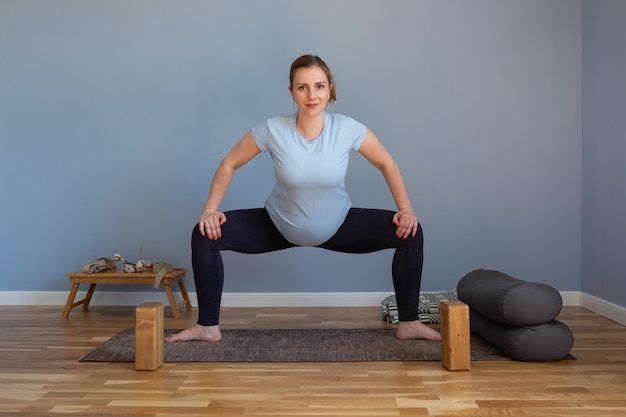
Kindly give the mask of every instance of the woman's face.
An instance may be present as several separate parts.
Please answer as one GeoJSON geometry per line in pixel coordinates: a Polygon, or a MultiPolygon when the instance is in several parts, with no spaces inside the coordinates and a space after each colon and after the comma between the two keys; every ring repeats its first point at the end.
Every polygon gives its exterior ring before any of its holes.
{"type": "Polygon", "coordinates": [[[300,68],[295,71],[292,84],[289,88],[293,99],[297,106],[299,113],[308,116],[316,116],[323,113],[329,101],[330,97],[331,86],[325,73],[321,68],[317,66],[300,68]]]}

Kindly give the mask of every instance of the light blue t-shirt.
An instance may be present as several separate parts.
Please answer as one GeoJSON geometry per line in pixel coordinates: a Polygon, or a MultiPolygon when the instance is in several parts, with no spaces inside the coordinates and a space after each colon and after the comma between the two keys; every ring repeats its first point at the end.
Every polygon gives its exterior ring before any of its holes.
{"type": "Polygon", "coordinates": [[[347,171],[350,151],[357,151],[362,144],[366,131],[366,126],[345,115],[325,113],[324,127],[320,136],[311,142],[301,136],[296,128],[294,115],[271,118],[253,128],[252,135],[261,151],[270,153],[275,171],[276,183],[266,202],[265,206],[273,222],[286,239],[292,243],[302,246],[316,246],[323,243],[334,235],[343,222],[351,206],[351,202],[345,187],[345,178],[347,171]]]}

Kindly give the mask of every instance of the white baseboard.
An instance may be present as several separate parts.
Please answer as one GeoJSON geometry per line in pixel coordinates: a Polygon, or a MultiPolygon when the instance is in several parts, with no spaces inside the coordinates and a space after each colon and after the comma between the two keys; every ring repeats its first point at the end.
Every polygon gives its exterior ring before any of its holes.
{"type": "Polygon", "coordinates": [[[570,291],[561,291],[560,294],[562,298],[563,304],[565,306],[580,306],[580,300],[581,294],[580,292],[570,291]]]}
{"type": "MultiPolygon", "coordinates": [[[[391,294],[370,292],[362,293],[279,293],[223,293],[222,306],[227,307],[363,307],[380,306],[383,299],[391,294]]],[[[156,291],[127,292],[95,291],[92,300],[91,305],[124,306],[138,305],[148,301],[157,301],[168,302],[164,292],[156,291]]],[[[68,292],[62,291],[38,292],[18,292],[6,291],[0,293],[0,305],[55,305],[64,306],[67,300],[68,292]]],[[[612,319],[616,316],[626,317],[625,309],[602,300],[579,292],[561,292],[564,306],[582,306],[612,319]],[[612,317],[599,312],[604,311],[612,317]]],[[[197,306],[196,293],[188,293],[193,306],[197,306]]],[[[76,301],[84,298],[85,292],[78,291],[76,301]]],[[[176,298],[180,299],[180,293],[175,293],[176,298]]]]}
{"type": "MultiPolygon", "coordinates": [[[[391,293],[368,293],[224,293],[222,297],[222,307],[358,307],[381,306],[381,301],[391,293]]],[[[91,305],[122,306],[131,306],[150,301],[159,301],[169,304],[164,291],[127,292],[97,291],[93,294],[91,305]]],[[[7,292],[0,292],[0,305],[56,305],[63,306],[67,303],[68,292],[55,291],[45,292],[7,292]]],[[[193,306],[197,306],[196,293],[188,293],[193,306]]],[[[76,296],[75,301],[84,299],[86,291],[79,291],[76,296]]],[[[180,293],[174,293],[178,300],[182,299],[180,293]]]]}
{"type": "Polygon", "coordinates": [[[626,326],[626,308],[607,301],[585,293],[581,293],[581,299],[580,306],[620,324],[626,326]]]}

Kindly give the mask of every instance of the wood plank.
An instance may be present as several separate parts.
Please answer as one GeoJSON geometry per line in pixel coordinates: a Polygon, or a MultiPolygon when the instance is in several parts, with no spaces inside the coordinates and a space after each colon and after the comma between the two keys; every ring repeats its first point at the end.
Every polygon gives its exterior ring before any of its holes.
{"type": "MultiPolygon", "coordinates": [[[[91,306],[89,311],[62,319],[63,306],[0,306],[0,413],[16,413],[21,416],[59,415],[218,416],[222,417],[273,416],[458,416],[481,415],[574,416],[626,416],[626,363],[626,327],[579,307],[565,307],[558,318],[569,325],[575,335],[573,353],[578,359],[550,363],[496,362],[473,362],[470,371],[449,373],[439,362],[269,363],[165,363],[155,372],[136,372],[133,363],[79,363],[78,358],[121,330],[135,326],[135,307],[91,306]]],[[[222,328],[392,328],[396,326],[385,322],[379,308],[223,308],[222,328]]],[[[184,328],[196,322],[196,314],[186,314],[177,320],[168,315],[164,319],[164,328],[184,328]]]]}

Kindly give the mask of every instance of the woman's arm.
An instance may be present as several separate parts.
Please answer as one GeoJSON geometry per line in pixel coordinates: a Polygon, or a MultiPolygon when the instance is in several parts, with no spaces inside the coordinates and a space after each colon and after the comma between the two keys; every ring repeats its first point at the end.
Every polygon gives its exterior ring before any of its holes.
{"type": "Polygon", "coordinates": [[[401,238],[406,238],[410,235],[415,236],[417,231],[418,221],[417,217],[413,210],[411,202],[400,170],[396,162],[371,130],[367,129],[365,137],[358,151],[374,166],[381,171],[394,200],[398,208],[398,212],[394,217],[393,222],[398,226],[396,235],[401,238]]]}
{"type": "Polygon", "coordinates": [[[220,205],[233,178],[235,171],[259,154],[261,151],[252,136],[251,131],[248,131],[231,149],[218,166],[214,174],[207,199],[199,221],[200,232],[203,236],[207,236],[211,239],[219,239],[221,236],[221,225],[226,221],[226,217],[223,212],[219,211],[220,205]]]}

